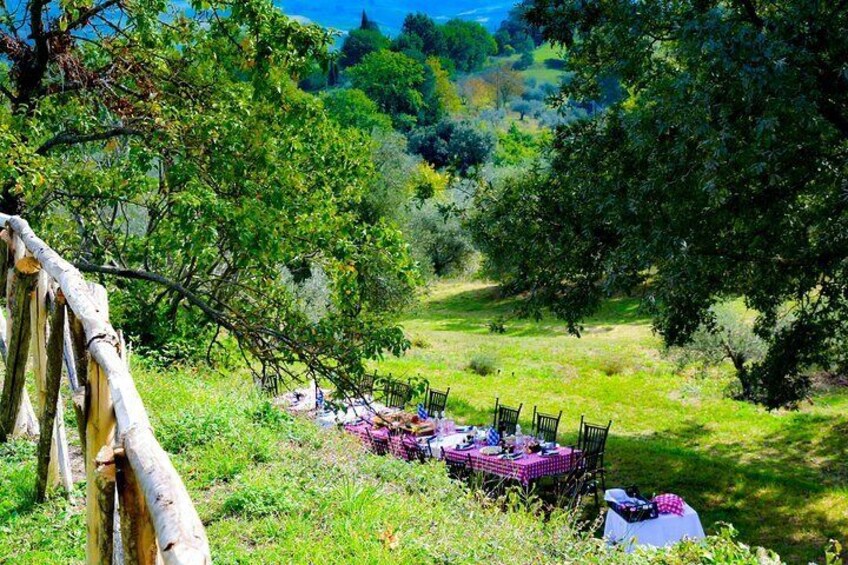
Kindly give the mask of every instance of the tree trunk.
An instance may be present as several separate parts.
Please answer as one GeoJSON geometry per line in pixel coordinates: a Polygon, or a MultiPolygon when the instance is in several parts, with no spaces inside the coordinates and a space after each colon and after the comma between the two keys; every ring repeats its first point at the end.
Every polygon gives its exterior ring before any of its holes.
{"type": "Polygon", "coordinates": [[[31,332],[29,311],[32,291],[36,283],[40,267],[39,262],[31,258],[23,258],[16,263],[15,302],[13,306],[14,317],[10,334],[9,352],[3,390],[0,399],[0,442],[6,442],[13,431],[16,423],[24,391],[26,366],[29,353],[30,337],[31,332]]]}

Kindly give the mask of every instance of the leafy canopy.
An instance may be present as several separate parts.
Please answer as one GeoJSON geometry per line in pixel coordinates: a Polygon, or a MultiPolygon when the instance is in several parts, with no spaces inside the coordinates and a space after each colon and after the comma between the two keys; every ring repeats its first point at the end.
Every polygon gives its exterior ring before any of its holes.
{"type": "Polygon", "coordinates": [[[0,20],[0,50],[6,62],[0,73],[4,102],[0,107],[0,160],[4,183],[3,212],[23,213],[44,237],[85,270],[113,280],[113,317],[139,345],[169,356],[202,351],[222,333],[235,337],[257,374],[266,379],[308,373],[350,386],[364,371],[362,360],[407,346],[401,330],[391,324],[391,313],[416,284],[417,276],[399,232],[379,218],[363,219],[362,200],[374,175],[370,139],[327,118],[320,101],[298,90],[292,79],[316,64],[327,64],[331,38],[324,30],[290,21],[269,1],[191,2],[192,13],[163,13],[161,3],[104,1],[100,4],[30,2],[23,21],[0,20]]]}
{"type": "Polygon", "coordinates": [[[442,31],[445,40],[447,56],[455,63],[457,69],[466,72],[481,70],[488,56],[497,54],[497,45],[494,39],[484,26],[477,22],[472,22],[453,18],[442,26],[442,31]]]}
{"type": "Polygon", "coordinates": [[[422,64],[403,54],[385,50],[367,54],[360,64],[350,69],[349,73],[354,87],[363,91],[387,113],[397,120],[407,119],[411,116],[413,121],[423,106],[424,100],[420,90],[425,78],[425,72],[422,64]]]}
{"type": "Polygon", "coordinates": [[[321,97],[329,116],[340,125],[344,127],[352,127],[369,132],[374,129],[389,130],[392,126],[391,118],[380,110],[376,103],[369,98],[363,91],[353,88],[347,89],[335,89],[324,93],[321,97]]]}
{"type": "Polygon", "coordinates": [[[350,67],[358,65],[367,54],[388,48],[390,44],[390,40],[377,29],[357,29],[349,32],[345,38],[340,51],[340,62],[343,67],[350,67]]]}
{"type": "Polygon", "coordinates": [[[807,391],[806,371],[815,366],[829,369],[845,360],[833,355],[848,330],[848,200],[845,196],[848,149],[848,75],[843,64],[848,58],[848,12],[836,4],[811,1],[727,2],[695,0],[670,3],[634,3],[624,0],[565,3],[549,0],[534,0],[528,13],[531,24],[541,26],[546,38],[568,47],[568,70],[575,74],[560,98],[562,106],[599,100],[610,81],[621,86],[605,101],[609,106],[588,119],[560,127],[555,138],[553,171],[507,185],[500,193],[481,196],[480,238],[497,273],[512,285],[531,290],[532,307],[550,306],[578,331],[580,320],[596,309],[604,295],[639,290],[654,317],[656,328],[669,344],[684,344],[703,323],[714,323],[713,304],[740,294],[759,315],[755,328],[768,347],[764,358],[750,365],[751,398],[770,407],[794,404],[807,391]]]}

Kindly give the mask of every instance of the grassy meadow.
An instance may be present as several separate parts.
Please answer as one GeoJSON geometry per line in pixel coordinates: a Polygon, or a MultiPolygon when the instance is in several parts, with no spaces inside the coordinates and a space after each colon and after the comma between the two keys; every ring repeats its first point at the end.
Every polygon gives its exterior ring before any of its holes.
{"type": "MultiPolygon", "coordinates": [[[[134,375],[149,411],[157,436],[183,478],[207,530],[215,564],[397,564],[558,563],[569,562],[620,565],[707,563],[758,564],[757,554],[730,541],[727,531],[707,545],[685,544],[669,552],[629,555],[607,548],[603,542],[572,528],[573,518],[558,512],[545,522],[519,502],[497,506],[448,478],[443,464],[412,465],[398,459],[368,454],[357,439],[334,429],[319,429],[312,422],[291,417],[254,390],[249,376],[241,372],[219,372],[206,369],[160,369],[135,362],[134,375]]],[[[0,564],[35,565],[83,563],[85,557],[84,484],[79,482],[69,500],[57,496],[41,506],[33,504],[35,444],[20,440],[0,446],[0,564]]]]}
{"type": "Polygon", "coordinates": [[[798,411],[771,412],[728,398],[727,387],[733,381],[729,369],[705,373],[691,369],[681,370],[663,355],[660,342],[634,300],[610,300],[596,317],[588,321],[581,339],[568,335],[565,325],[555,320],[506,320],[506,334],[491,333],[488,323],[513,311],[511,301],[499,299],[496,287],[479,281],[437,284],[423,302],[402,324],[415,346],[403,358],[390,358],[379,364],[379,370],[401,377],[425,376],[437,389],[450,386],[449,413],[470,424],[490,421],[495,396],[509,406],[524,402],[523,424],[529,429],[534,404],[547,413],[562,410],[561,442],[575,442],[581,413],[594,422],[614,420],[607,450],[608,486],[638,484],[645,493],[666,491],[679,494],[698,510],[708,532],[715,532],[719,522],[731,522],[739,531],[741,541],[774,549],[790,562],[819,560],[830,537],[845,542],[848,529],[848,391],[820,393],[798,411]],[[473,358],[496,367],[496,373],[482,377],[468,369],[473,358]]]}
{"type": "MultiPolygon", "coordinates": [[[[560,85],[565,74],[562,68],[557,68],[557,64],[561,63],[564,55],[562,50],[547,43],[544,43],[533,51],[534,62],[529,68],[519,71],[524,79],[533,79],[540,85],[545,84],[560,85]]],[[[520,54],[515,54],[508,57],[494,57],[489,60],[494,63],[502,63],[506,62],[513,63],[517,62],[520,58],[520,54]]]]}
{"type": "MultiPolygon", "coordinates": [[[[708,378],[678,371],[660,355],[657,342],[633,300],[612,301],[587,327],[583,339],[568,336],[560,322],[506,320],[506,334],[489,333],[489,321],[510,312],[511,302],[499,299],[495,288],[484,283],[438,284],[403,324],[416,346],[402,358],[386,360],[379,368],[403,376],[424,375],[436,386],[451,386],[449,412],[468,422],[486,422],[496,395],[506,403],[524,402],[525,426],[535,404],[545,411],[563,410],[561,442],[573,442],[581,413],[594,420],[614,419],[608,454],[611,485],[638,483],[646,493],[663,490],[679,493],[699,511],[712,538],[707,546],[687,544],[668,552],[628,555],[607,548],[590,526],[574,530],[572,517],[557,512],[546,522],[521,503],[496,505],[448,479],[442,464],[412,465],[390,457],[369,456],[355,438],[287,415],[258,393],[244,371],[156,367],[137,357],[132,370],[159,439],[185,481],[208,532],[216,564],[281,563],[607,563],[614,564],[763,563],[757,553],[729,542],[718,521],[733,522],[741,541],[776,549],[789,563],[823,562],[826,541],[848,530],[846,475],[846,395],[822,395],[798,412],[771,413],[725,398],[726,374],[708,378]],[[484,378],[466,369],[474,356],[499,369],[484,378]]],[[[35,443],[20,440],[0,446],[0,564],[79,564],[85,559],[84,484],[79,482],[69,500],[57,496],[44,505],[33,504],[35,443]]],[[[65,412],[70,435],[74,435],[73,415],[65,412]]]]}

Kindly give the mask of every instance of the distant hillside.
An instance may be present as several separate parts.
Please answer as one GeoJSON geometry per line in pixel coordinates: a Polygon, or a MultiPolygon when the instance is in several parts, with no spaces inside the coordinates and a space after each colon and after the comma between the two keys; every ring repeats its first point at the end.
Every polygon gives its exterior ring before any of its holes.
{"type": "Polygon", "coordinates": [[[352,2],[348,0],[278,0],[274,1],[289,15],[303,17],[323,26],[346,31],[359,26],[361,10],[366,10],[370,19],[377,22],[385,34],[394,35],[400,31],[404,17],[411,12],[425,12],[439,22],[443,22],[453,18],[460,18],[480,22],[492,31],[496,29],[516,2],[512,0],[491,1],[479,0],[365,0],[358,2],[352,2]]]}

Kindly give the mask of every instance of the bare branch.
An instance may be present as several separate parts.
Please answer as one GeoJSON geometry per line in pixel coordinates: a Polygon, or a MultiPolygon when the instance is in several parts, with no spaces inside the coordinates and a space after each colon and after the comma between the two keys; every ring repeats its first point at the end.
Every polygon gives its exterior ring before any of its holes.
{"type": "Polygon", "coordinates": [[[76,267],[83,272],[104,274],[123,278],[153,282],[163,286],[185,298],[188,302],[197,307],[218,325],[238,335],[243,334],[225,314],[214,308],[196,293],[177,282],[155,273],[145,271],[122,268],[104,265],[97,265],[83,261],[76,263],[76,267]]]}
{"type": "Polygon", "coordinates": [[[86,134],[81,134],[73,132],[64,132],[55,136],[40,146],[36,151],[39,155],[45,155],[53,148],[60,145],[72,145],[96,141],[100,141],[123,136],[138,136],[143,135],[143,131],[132,128],[124,127],[116,127],[107,130],[86,134]]]}

